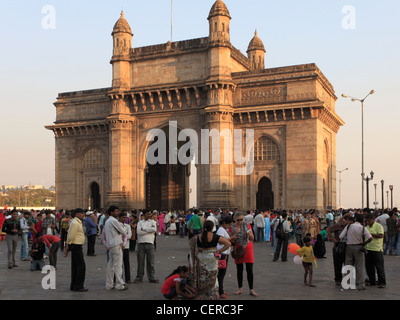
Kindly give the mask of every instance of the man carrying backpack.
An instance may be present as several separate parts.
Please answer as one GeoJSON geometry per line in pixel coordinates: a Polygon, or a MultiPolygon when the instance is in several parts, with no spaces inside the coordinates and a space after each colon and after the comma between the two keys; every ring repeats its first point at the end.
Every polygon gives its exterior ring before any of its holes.
{"type": "Polygon", "coordinates": [[[290,224],[287,220],[287,213],[283,212],[279,221],[275,231],[275,235],[277,242],[277,244],[273,260],[275,263],[279,258],[280,252],[282,247],[282,249],[281,261],[283,262],[287,261],[288,236],[289,234],[292,230],[290,224]]]}

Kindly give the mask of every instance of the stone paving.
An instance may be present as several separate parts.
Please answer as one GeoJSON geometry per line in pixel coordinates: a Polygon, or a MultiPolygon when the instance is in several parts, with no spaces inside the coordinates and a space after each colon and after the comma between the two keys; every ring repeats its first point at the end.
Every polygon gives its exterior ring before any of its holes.
{"type": "MultiPolygon", "coordinates": [[[[17,261],[18,268],[7,269],[7,249],[5,240],[0,242],[0,300],[34,300],[41,299],[64,300],[165,300],[160,292],[163,281],[168,274],[178,266],[187,264],[188,246],[187,238],[180,238],[176,236],[163,236],[157,236],[156,267],[156,276],[161,282],[157,284],[150,283],[145,276],[143,282],[136,284],[130,284],[128,290],[121,292],[105,290],[106,255],[105,250],[98,238],[96,245],[96,257],[85,257],[86,265],[86,277],[85,286],[90,290],[85,293],[77,293],[69,291],[70,275],[70,254],[66,259],[59,251],[56,277],[56,289],[45,290],[41,287],[42,280],[46,275],[38,271],[34,272],[29,271],[30,262],[17,261]]],[[[392,256],[385,256],[385,266],[387,282],[387,288],[367,287],[366,291],[348,290],[343,290],[335,285],[333,280],[332,243],[327,243],[327,258],[317,260],[318,268],[314,268],[313,282],[317,286],[313,288],[303,286],[303,267],[292,262],[295,255],[288,253],[288,262],[272,262],[272,246],[268,243],[254,243],[254,250],[255,261],[254,268],[254,289],[260,295],[256,297],[249,296],[245,270],[244,275],[243,295],[236,296],[232,293],[237,290],[236,269],[232,259],[229,260],[227,274],[225,278],[225,289],[229,294],[227,301],[262,300],[393,300],[399,299],[400,285],[398,278],[398,272],[400,268],[400,257],[392,256]]],[[[136,252],[131,252],[130,257],[132,281],[136,275],[137,265],[136,252]]],[[[19,247],[15,258],[19,261],[20,252],[19,247]]],[[[86,245],[83,250],[86,254],[86,245]]]]}

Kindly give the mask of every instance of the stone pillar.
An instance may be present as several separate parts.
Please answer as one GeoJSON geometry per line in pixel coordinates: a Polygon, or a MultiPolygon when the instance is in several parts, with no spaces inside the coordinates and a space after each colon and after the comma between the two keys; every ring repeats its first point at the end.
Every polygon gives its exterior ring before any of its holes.
{"type": "Polygon", "coordinates": [[[233,141],[234,133],[233,116],[232,97],[233,85],[209,85],[208,98],[208,106],[204,111],[205,123],[204,127],[209,130],[210,138],[205,141],[202,134],[201,149],[201,166],[202,184],[200,187],[201,194],[199,203],[201,208],[231,208],[236,206],[236,202],[234,194],[234,168],[233,141]],[[209,144],[207,149],[207,140],[209,144]]]}
{"type": "Polygon", "coordinates": [[[133,207],[132,178],[133,166],[132,155],[134,147],[134,125],[136,121],[136,117],[129,115],[127,101],[119,97],[112,99],[113,111],[107,119],[109,126],[109,152],[110,156],[109,169],[110,178],[109,179],[109,189],[107,193],[106,206],[115,205],[121,208],[126,208],[133,207]]]}

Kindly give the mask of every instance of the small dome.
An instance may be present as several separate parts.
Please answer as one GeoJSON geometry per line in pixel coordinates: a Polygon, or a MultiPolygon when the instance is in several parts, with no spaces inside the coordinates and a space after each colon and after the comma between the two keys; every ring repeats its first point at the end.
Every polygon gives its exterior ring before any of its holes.
{"type": "Polygon", "coordinates": [[[257,30],[256,32],[255,30],[255,34],[252,40],[250,41],[247,52],[253,51],[256,50],[261,50],[265,52],[266,52],[264,45],[262,41],[258,36],[257,30]]]}
{"type": "Polygon", "coordinates": [[[212,7],[210,11],[208,19],[209,19],[215,16],[227,16],[230,20],[231,18],[231,17],[228,9],[224,2],[221,0],[217,0],[212,7]]]}
{"type": "Polygon", "coordinates": [[[113,35],[116,33],[127,33],[133,36],[133,34],[129,24],[125,18],[124,15],[123,11],[122,10],[120,19],[118,20],[114,26],[112,34],[113,35]]]}

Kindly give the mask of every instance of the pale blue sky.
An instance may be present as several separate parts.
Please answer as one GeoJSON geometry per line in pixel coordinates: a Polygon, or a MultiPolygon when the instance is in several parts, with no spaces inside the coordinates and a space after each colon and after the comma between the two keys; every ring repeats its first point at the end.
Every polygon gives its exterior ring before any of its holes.
{"type": "MultiPolygon", "coordinates": [[[[337,169],[351,168],[342,177],[342,202],[345,207],[357,207],[361,205],[361,113],[359,104],[340,98],[343,92],[362,99],[372,88],[377,93],[367,99],[365,107],[365,172],[375,171],[375,181],[371,182],[370,207],[374,200],[373,183],[378,181],[378,199],[380,200],[380,180],[384,178],[386,189],[389,184],[395,185],[394,205],[399,205],[400,173],[398,169],[400,132],[398,128],[399,104],[396,94],[400,84],[399,43],[400,22],[399,16],[400,2],[395,0],[286,0],[277,1],[255,0],[225,0],[231,14],[231,43],[244,54],[256,28],[266,48],[266,68],[315,62],[335,88],[337,97],[336,112],[346,123],[337,136],[337,169]],[[348,31],[342,27],[342,8],[347,5],[353,6],[356,11],[356,28],[348,31]]],[[[1,54],[0,61],[1,127],[0,131],[3,156],[0,161],[0,184],[54,184],[54,135],[43,127],[55,122],[55,108],[52,104],[60,92],[109,87],[111,78],[112,28],[123,9],[134,33],[133,46],[137,47],[167,42],[170,38],[170,0],[92,1],[0,1],[1,54]],[[52,5],[56,11],[56,30],[42,29],[42,7],[52,5]]],[[[204,37],[208,35],[208,13],[215,0],[174,0],[173,41],[204,37]]]]}

